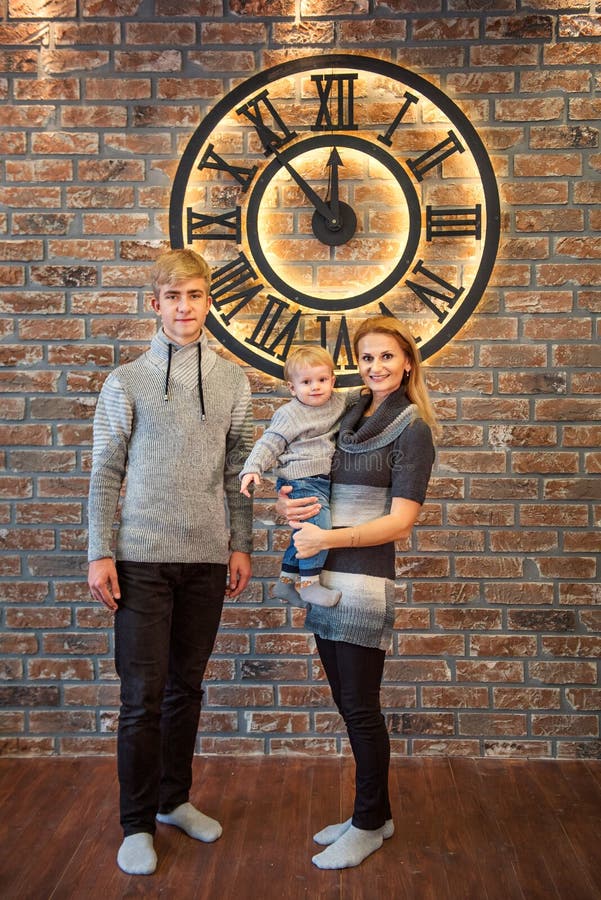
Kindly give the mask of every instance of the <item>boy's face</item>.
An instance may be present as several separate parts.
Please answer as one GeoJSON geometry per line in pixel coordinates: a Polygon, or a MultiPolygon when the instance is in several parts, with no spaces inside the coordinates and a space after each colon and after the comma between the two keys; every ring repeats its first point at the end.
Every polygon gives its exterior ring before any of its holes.
{"type": "Polygon", "coordinates": [[[297,369],[288,385],[290,392],[303,404],[316,407],[324,404],[331,398],[335,380],[334,374],[327,365],[305,366],[297,369]]]}
{"type": "Polygon", "coordinates": [[[158,300],[155,296],[152,301],[152,306],[155,312],[160,316],[165,335],[172,341],[180,345],[184,345],[195,341],[200,337],[211,302],[205,279],[197,277],[177,282],[171,285],[160,285],[158,300]]]}

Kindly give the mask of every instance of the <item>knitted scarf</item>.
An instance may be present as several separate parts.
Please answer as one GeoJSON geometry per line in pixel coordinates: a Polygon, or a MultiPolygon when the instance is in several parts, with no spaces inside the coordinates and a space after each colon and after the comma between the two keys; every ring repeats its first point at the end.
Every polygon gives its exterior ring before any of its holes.
{"type": "Polygon", "coordinates": [[[413,420],[418,414],[417,406],[408,402],[404,385],[386,397],[376,411],[355,430],[371,401],[371,393],[361,395],[358,401],[348,411],[341,422],[337,445],[341,449],[350,453],[361,453],[380,449],[395,440],[413,420]]]}

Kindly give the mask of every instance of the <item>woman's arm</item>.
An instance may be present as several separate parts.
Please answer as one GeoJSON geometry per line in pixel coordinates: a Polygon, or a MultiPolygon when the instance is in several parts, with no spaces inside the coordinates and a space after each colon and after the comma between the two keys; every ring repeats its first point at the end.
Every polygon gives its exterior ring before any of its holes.
{"type": "Polygon", "coordinates": [[[382,544],[408,537],[421,508],[421,503],[403,498],[393,498],[390,513],[356,526],[324,530],[312,524],[292,519],[288,523],[297,530],[293,536],[298,558],[307,558],[322,550],[347,547],[368,547],[382,544]]]}

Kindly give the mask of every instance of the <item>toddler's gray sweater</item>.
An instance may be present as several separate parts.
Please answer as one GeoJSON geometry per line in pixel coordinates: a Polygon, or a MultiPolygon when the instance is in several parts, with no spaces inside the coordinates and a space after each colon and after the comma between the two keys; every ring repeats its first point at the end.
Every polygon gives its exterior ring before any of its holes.
{"type": "Polygon", "coordinates": [[[276,475],[289,481],[329,473],[335,447],[334,440],[338,425],[345,407],[345,399],[338,394],[334,394],[324,405],[315,407],[303,404],[296,397],[275,412],[268,428],[256,443],[240,474],[255,473],[259,475],[275,467],[276,475]]]}

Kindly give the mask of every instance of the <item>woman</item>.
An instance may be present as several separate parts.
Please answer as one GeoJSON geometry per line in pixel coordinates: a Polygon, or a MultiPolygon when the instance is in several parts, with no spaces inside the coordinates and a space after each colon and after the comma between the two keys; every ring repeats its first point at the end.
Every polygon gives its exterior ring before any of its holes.
{"type": "Polygon", "coordinates": [[[343,594],[338,605],[329,608],[309,606],[305,624],[315,633],[318,650],[337,706],[345,722],[356,765],[356,796],[351,819],[325,828],[314,836],[315,842],[329,847],[312,858],[319,868],[336,869],[358,865],[395,832],[388,794],[390,742],[379,699],[385,656],[390,643],[394,619],[395,541],[408,536],[424,501],[434,457],[433,432],[436,423],[424,381],[419,352],[407,328],[393,317],[380,316],[363,321],[354,336],[354,348],[365,389],[343,417],[332,467],[331,530],[325,530],[303,521],[315,512],[306,499],[288,500],[281,492],[278,507],[297,531],[294,537],[298,558],[305,558],[325,549],[329,551],[320,583],[343,594]]]}

